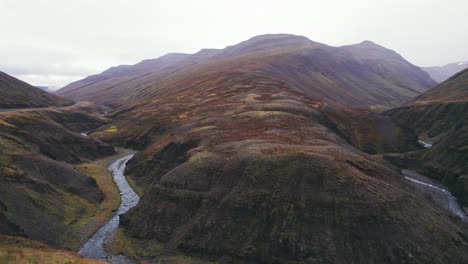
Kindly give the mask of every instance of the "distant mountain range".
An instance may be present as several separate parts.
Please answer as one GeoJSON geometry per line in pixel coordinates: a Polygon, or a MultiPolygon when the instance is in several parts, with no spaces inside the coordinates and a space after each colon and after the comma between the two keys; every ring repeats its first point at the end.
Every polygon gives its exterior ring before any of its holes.
{"type": "Polygon", "coordinates": [[[52,93],[56,91],[56,90],[60,88],[61,87],[55,86],[35,86],[35,87],[48,92],[52,93]]]}
{"type": "Polygon", "coordinates": [[[468,68],[468,61],[460,61],[462,62],[457,62],[448,64],[444,66],[424,67],[422,69],[427,72],[431,77],[434,80],[440,83],[446,80],[455,74],[467,68],[468,68]]]}

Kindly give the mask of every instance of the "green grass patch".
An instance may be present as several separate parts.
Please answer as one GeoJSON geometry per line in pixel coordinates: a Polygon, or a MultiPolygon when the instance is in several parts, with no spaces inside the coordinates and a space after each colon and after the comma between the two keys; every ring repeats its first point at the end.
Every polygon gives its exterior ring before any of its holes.
{"type": "Polygon", "coordinates": [[[77,264],[84,264],[105,263],[100,261],[88,259],[80,256],[76,253],[52,248],[44,244],[30,240],[22,238],[7,236],[0,236],[0,263],[33,263],[68,264],[72,263],[77,264]]]}

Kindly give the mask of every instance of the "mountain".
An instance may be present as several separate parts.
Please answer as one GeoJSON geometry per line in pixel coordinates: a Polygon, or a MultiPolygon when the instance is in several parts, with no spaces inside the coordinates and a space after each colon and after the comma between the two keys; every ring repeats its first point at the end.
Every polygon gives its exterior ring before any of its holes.
{"type": "Polygon", "coordinates": [[[468,63],[467,61],[463,61],[461,62],[451,63],[444,66],[423,67],[422,69],[428,73],[431,77],[434,80],[440,83],[445,81],[452,76],[457,73],[467,68],[468,68],[468,63]]]}
{"type": "Polygon", "coordinates": [[[47,92],[52,91],[48,86],[35,86],[35,87],[47,92]]]}
{"type": "Polygon", "coordinates": [[[73,104],[73,100],[66,99],[53,94],[51,94],[40,89],[32,86],[5,73],[0,72],[0,109],[11,108],[41,107],[54,106],[64,106],[73,104]]]}
{"type": "Polygon", "coordinates": [[[333,47],[312,41],[304,37],[282,34],[277,35],[262,35],[221,50],[203,50],[193,55],[170,54],[151,61],[156,67],[141,68],[141,63],[131,66],[119,66],[108,70],[98,75],[92,76],[71,84],[59,90],[56,94],[76,100],[88,100],[117,107],[156,96],[163,89],[182,89],[191,84],[181,82],[200,75],[221,75],[225,72],[252,72],[273,75],[294,87],[296,92],[307,95],[321,101],[337,103],[352,107],[363,107],[386,108],[398,105],[436,85],[428,75],[417,67],[409,63],[395,52],[368,41],[359,44],[341,47],[333,47]]]}
{"type": "Polygon", "coordinates": [[[219,50],[205,50],[156,71],[130,77],[113,77],[74,89],[66,86],[59,94],[119,107],[107,116],[113,120],[90,135],[105,142],[139,150],[135,157],[128,162],[126,173],[141,196],[140,203],[121,217],[120,227],[108,250],[143,260],[157,262],[168,256],[183,260],[199,259],[225,263],[464,263],[468,261],[468,243],[466,227],[458,218],[439,206],[405,179],[398,168],[392,166],[378,155],[371,155],[361,150],[394,147],[418,142],[416,136],[391,122],[390,118],[368,110],[386,108],[403,102],[429,89],[434,83],[429,76],[391,51],[370,42],[344,47],[332,47],[297,36],[285,35],[265,35],[219,50]]]}
{"type": "Polygon", "coordinates": [[[47,92],[52,93],[56,90],[60,88],[61,87],[55,86],[35,86],[35,87],[47,92]]]}
{"type": "Polygon", "coordinates": [[[411,163],[421,171],[443,182],[466,205],[468,205],[468,162],[468,68],[450,78],[433,89],[419,96],[400,107],[390,110],[386,112],[394,121],[407,128],[412,130],[425,140],[433,142],[433,147],[413,154],[404,156],[403,159],[408,159],[405,163],[411,163]]]}
{"type": "MultiPolygon", "coordinates": [[[[112,94],[120,95],[131,91],[126,91],[125,86],[129,83],[133,82],[155,71],[159,71],[183,60],[190,55],[177,53],[171,53],[156,59],[143,61],[134,65],[122,65],[110,68],[100,74],[87,77],[84,79],[70,84],[56,92],[56,94],[82,101],[88,101],[94,97],[93,101],[97,101],[102,90],[106,91],[110,89],[116,91],[112,94]]],[[[113,97],[111,98],[102,98],[103,100],[111,102],[117,98],[113,97]]]]}

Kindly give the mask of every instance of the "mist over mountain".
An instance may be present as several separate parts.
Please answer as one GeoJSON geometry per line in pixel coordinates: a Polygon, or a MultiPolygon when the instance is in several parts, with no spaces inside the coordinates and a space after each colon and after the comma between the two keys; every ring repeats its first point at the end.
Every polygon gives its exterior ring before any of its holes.
{"type": "Polygon", "coordinates": [[[423,67],[422,69],[428,73],[431,77],[434,80],[440,83],[445,81],[452,76],[457,73],[467,68],[468,68],[468,62],[466,61],[462,61],[458,62],[452,63],[443,66],[423,67]]]}

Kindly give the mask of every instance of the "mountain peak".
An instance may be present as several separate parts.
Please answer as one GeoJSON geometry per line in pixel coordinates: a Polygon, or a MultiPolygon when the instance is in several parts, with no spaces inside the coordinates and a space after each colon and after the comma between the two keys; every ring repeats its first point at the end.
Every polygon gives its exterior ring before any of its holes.
{"type": "Polygon", "coordinates": [[[281,33],[277,33],[279,34],[264,34],[255,36],[245,41],[245,42],[263,40],[271,40],[290,39],[294,39],[311,41],[311,40],[304,36],[291,34],[281,33]]]}
{"type": "Polygon", "coordinates": [[[256,36],[232,46],[227,46],[221,53],[216,56],[219,57],[227,57],[250,53],[267,51],[272,52],[283,52],[289,50],[295,49],[295,50],[306,47],[311,48],[322,46],[326,46],[325,44],[317,43],[303,36],[296,35],[290,34],[266,34],[262,35],[256,36]]]}
{"type": "Polygon", "coordinates": [[[282,34],[269,34],[259,35],[251,38],[236,45],[235,46],[252,44],[250,45],[265,45],[270,44],[267,46],[274,45],[280,45],[303,44],[317,44],[313,41],[304,36],[289,34],[280,33],[282,34]]]}
{"type": "Polygon", "coordinates": [[[406,63],[410,63],[405,60],[402,56],[393,50],[392,50],[368,40],[365,40],[357,44],[342,46],[342,48],[361,58],[368,59],[378,59],[391,60],[400,61],[406,63]]]}
{"type": "Polygon", "coordinates": [[[360,43],[358,44],[363,45],[368,45],[371,46],[369,45],[377,46],[381,46],[372,41],[368,40],[365,40],[360,43]]]}

